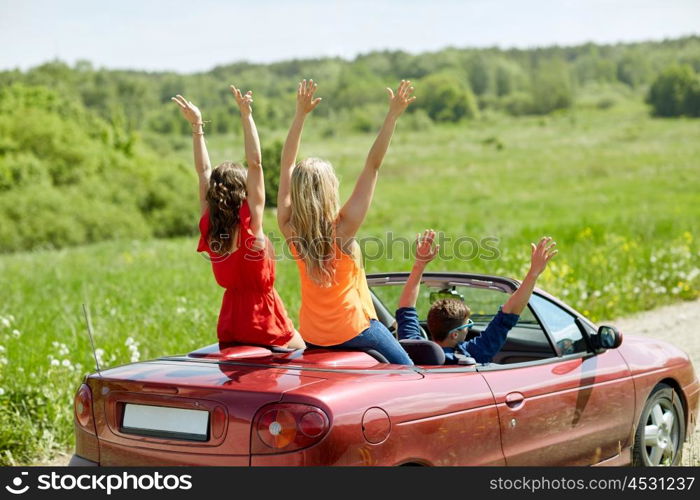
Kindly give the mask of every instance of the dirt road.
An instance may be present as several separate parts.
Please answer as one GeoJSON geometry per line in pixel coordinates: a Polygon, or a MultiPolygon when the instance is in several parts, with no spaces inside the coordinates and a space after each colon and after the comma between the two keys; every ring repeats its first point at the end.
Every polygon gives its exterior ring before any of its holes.
{"type": "MultiPolygon", "coordinates": [[[[700,299],[692,302],[687,302],[666,306],[627,317],[607,322],[616,326],[625,334],[642,335],[665,340],[670,342],[686,351],[691,358],[697,372],[700,372],[700,299]]],[[[688,442],[685,446],[683,456],[683,465],[700,465],[700,426],[698,426],[688,442]]]]}

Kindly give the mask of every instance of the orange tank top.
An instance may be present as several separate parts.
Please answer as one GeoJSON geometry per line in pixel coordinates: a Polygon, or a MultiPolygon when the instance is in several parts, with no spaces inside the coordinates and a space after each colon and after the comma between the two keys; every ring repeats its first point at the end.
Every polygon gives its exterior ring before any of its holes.
{"type": "Polygon", "coordinates": [[[340,344],[355,337],[370,326],[370,319],[377,318],[365,274],[364,269],[358,265],[353,257],[345,253],[336,245],[335,280],[330,286],[319,286],[308,275],[304,261],[299,258],[294,245],[290,243],[290,248],[299,268],[301,283],[301,305],[299,317],[299,331],[306,342],[321,346],[330,346],[340,344]]]}

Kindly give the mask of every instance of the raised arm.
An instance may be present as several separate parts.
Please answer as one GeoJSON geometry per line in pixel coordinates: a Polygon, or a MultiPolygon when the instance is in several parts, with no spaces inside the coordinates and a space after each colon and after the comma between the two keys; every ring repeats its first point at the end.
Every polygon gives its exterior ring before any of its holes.
{"type": "Polygon", "coordinates": [[[200,214],[204,213],[207,207],[206,194],[209,187],[209,181],[211,170],[211,165],[204,137],[202,116],[200,111],[194,104],[179,94],[171,99],[178,105],[183,115],[192,126],[194,158],[195,166],[199,181],[199,190],[200,214]]]}
{"type": "Polygon", "coordinates": [[[402,291],[397,308],[403,308],[408,307],[415,308],[419,292],[421,278],[426,267],[435,257],[439,250],[439,245],[433,246],[435,235],[435,231],[431,230],[425,230],[422,236],[418,235],[417,239],[416,258],[408,279],[402,291]]]}
{"type": "Polygon", "coordinates": [[[378,135],[369,152],[363,169],[357,181],[354,189],[350,197],[340,211],[337,232],[343,243],[353,238],[356,234],[363,222],[370,206],[375,188],[379,170],[391,140],[397,120],[410,103],[414,101],[415,97],[411,95],[413,88],[410,84],[412,82],[402,80],[395,95],[392,89],[387,88],[389,96],[389,109],[378,135]]]}
{"type": "Polygon", "coordinates": [[[265,202],[265,188],[260,143],[256,126],[252,114],[252,90],[243,95],[240,90],[233,85],[230,87],[240,111],[242,125],[244,132],[244,144],[246,160],[248,165],[246,191],[247,189],[247,201],[249,205],[251,214],[251,230],[256,238],[255,249],[259,250],[265,247],[265,241],[263,229],[263,218],[265,202]]]}
{"type": "Polygon", "coordinates": [[[526,306],[531,296],[538,278],[545,269],[549,260],[557,254],[556,244],[551,237],[543,237],[537,245],[531,243],[532,251],[530,268],[526,276],[523,280],[519,288],[514,292],[503,306],[502,311],[507,313],[520,315],[526,306]]]}
{"type": "Polygon", "coordinates": [[[288,225],[291,217],[291,179],[299,149],[305,118],[320,102],[322,98],[313,98],[318,85],[311,80],[302,80],[298,86],[296,98],[296,111],[281,154],[280,179],[278,192],[277,213],[278,224],[283,235],[288,239],[291,235],[288,225]]]}

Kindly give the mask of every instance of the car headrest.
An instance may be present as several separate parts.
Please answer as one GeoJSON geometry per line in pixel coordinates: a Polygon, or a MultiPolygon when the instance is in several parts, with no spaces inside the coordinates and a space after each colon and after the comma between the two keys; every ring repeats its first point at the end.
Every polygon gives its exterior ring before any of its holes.
{"type": "Polygon", "coordinates": [[[401,345],[416,365],[443,365],[445,362],[445,353],[441,346],[434,342],[428,340],[408,339],[400,340],[401,345]]]}

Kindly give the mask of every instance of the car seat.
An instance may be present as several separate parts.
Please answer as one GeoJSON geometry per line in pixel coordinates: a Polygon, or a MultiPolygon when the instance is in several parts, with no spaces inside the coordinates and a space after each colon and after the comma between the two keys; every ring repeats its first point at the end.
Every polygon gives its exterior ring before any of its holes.
{"type": "Polygon", "coordinates": [[[401,345],[416,365],[443,365],[445,362],[445,354],[442,348],[436,343],[428,340],[410,339],[404,339],[399,341],[401,345]]]}

